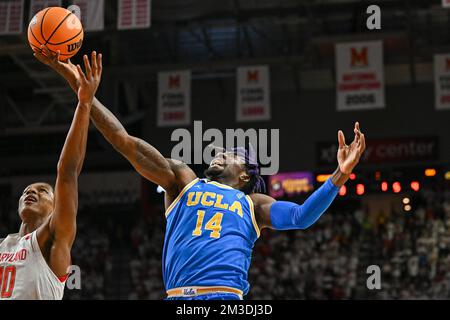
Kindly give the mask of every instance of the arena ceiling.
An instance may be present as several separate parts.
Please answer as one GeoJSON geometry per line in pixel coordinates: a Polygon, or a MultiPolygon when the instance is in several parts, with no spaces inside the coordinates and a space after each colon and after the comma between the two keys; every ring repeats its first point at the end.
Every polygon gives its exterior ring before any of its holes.
{"type": "MultiPolygon", "coordinates": [[[[148,93],[139,81],[156,81],[156,71],[189,67],[194,73],[194,78],[214,78],[228,75],[237,65],[261,63],[286,66],[296,70],[334,70],[334,44],[338,41],[383,38],[385,45],[385,64],[409,64],[414,74],[414,64],[430,63],[433,53],[448,51],[450,40],[450,11],[442,9],[439,0],[392,0],[378,1],[382,9],[382,30],[369,32],[366,28],[366,9],[371,1],[341,0],[235,0],[222,1],[200,0],[152,0],[152,27],[146,30],[116,31],[117,1],[105,1],[105,31],[87,34],[83,48],[103,51],[107,55],[104,79],[104,86],[121,85],[126,95],[129,121],[139,121],[142,110],[136,107],[137,96],[141,90],[148,93]],[[131,77],[136,81],[129,84],[131,77]]],[[[48,132],[65,130],[71,118],[75,96],[59,77],[34,60],[24,35],[0,37],[0,80],[1,110],[9,110],[0,122],[3,134],[26,134],[40,130],[48,132]]]]}

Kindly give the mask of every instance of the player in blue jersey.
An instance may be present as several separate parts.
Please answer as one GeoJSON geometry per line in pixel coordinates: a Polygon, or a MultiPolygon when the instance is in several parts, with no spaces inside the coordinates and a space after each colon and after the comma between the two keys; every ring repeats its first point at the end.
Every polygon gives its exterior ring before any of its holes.
{"type": "MultiPolygon", "coordinates": [[[[263,228],[282,230],[307,228],[315,222],[329,206],[336,196],[340,187],[346,182],[365,149],[365,138],[359,127],[359,123],[355,123],[353,141],[347,146],[342,131],[338,132],[339,149],[337,153],[338,167],[331,177],[302,204],[276,200],[264,194],[264,183],[259,173],[259,167],[250,153],[243,149],[236,149],[218,153],[205,172],[206,179],[199,179],[187,165],[179,161],[165,158],[156,149],[146,142],[129,134],[115,116],[95,98],[91,110],[91,118],[95,125],[104,136],[134,167],[143,177],[163,187],[165,191],[165,202],[167,222],[163,254],[163,275],[168,299],[241,299],[249,290],[247,277],[253,246],[263,228]]],[[[37,52],[36,57],[51,67],[64,77],[76,92],[79,84],[76,70],[70,62],[64,64],[49,54],[47,58],[37,52]]]]}

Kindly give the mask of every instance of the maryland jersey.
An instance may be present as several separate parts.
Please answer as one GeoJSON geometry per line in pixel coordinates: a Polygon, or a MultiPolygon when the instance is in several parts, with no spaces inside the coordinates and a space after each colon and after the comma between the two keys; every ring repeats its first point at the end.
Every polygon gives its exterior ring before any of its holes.
{"type": "Polygon", "coordinates": [[[5,239],[0,240],[0,300],[11,300],[15,299],[22,300],[61,300],[64,292],[65,282],[61,282],[49,267],[42,254],[37,241],[36,230],[34,232],[25,236],[21,237],[17,234],[8,235],[5,239]]]}
{"type": "Polygon", "coordinates": [[[166,211],[167,222],[163,254],[163,275],[167,293],[179,291],[181,295],[188,296],[197,294],[206,288],[226,288],[228,292],[235,293],[241,296],[248,292],[249,286],[247,279],[254,243],[259,236],[259,230],[255,218],[252,200],[242,192],[226,185],[204,179],[196,179],[185,187],[179,195],[166,211]]]}

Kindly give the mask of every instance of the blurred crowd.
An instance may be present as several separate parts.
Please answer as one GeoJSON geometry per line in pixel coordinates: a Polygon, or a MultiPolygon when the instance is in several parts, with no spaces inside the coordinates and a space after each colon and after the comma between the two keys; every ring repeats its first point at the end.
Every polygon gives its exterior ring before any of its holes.
{"type": "MultiPolygon", "coordinates": [[[[424,189],[416,197],[412,211],[395,211],[378,214],[375,220],[370,218],[362,207],[349,209],[344,200],[338,200],[318,222],[307,230],[283,231],[264,230],[256,244],[249,274],[250,290],[247,299],[450,299],[450,191],[436,191],[424,189]],[[368,290],[366,282],[368,277],[367,268],[370,264],[381,268],[381,290],[368,290]]],[[[80,195],[80,211],[78,215],[77,237],[72,251],[73,263],[81,268],[82,290],[66,290],[65,299],[161,299],[165,297],[161,262],[165,223],[162,206],[153,206],[150,213],[139,205],[139,196],[124,192],[92,195],[80,195]],[[130,221],[128,225],[120,221],[130,221]]],[[[0,195],[0,238],[19,229],[19,223],[15,204],[0,195]]]]}

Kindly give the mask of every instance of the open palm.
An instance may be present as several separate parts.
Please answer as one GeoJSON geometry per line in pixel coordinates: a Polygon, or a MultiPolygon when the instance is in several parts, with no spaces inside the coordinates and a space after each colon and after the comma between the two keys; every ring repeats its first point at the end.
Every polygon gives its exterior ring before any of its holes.
{"type": "Polygon", "coordinates": [[[346,145],[345,141],[345,137],[342,131],[339,129],[338,136],[339,147],[337,157],[340,171],[345,174],[350,174],[359,161],[361,156],[365,149],[365,138],[364,134],[360,130],[359,124],[357,121],[355,124],[354,131],[355,135],[354,139],[350,145],[346,145]]]}

